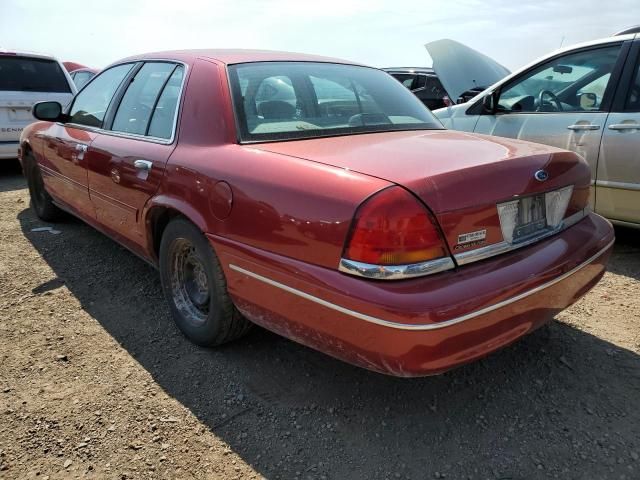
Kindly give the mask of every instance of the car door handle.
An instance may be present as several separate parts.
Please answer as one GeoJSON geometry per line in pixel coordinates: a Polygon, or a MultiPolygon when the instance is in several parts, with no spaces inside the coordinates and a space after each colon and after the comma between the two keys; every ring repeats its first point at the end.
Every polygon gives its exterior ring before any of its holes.
{"type": "Polygon", "coordinates": [[[587,124],[575,124],[573,125],[569,125],[567,128],[574,131],[589,131],[598,130],[600,129],[600,125],[587,124]]]}
{"type": "Polygon", "coordinates": [[[153,165],[151,161],[139,159],[134,161],[134,167],[139,170],[146,171],[150,171],[153,165]]]}
{"type": "Polygon", "coordinates": [[[607,127],[611,130],[619,131],[624,130],[636,130],[640,129],[640,124],[636,123],[625,123],[621,124],[612,124],[607,127]]]}
{"type": "Polygon", "coordinates": [[[83,144],[76,144],[75,147],[76,152],[75,157],[75,161],[79,162],[83,161],[85,153],[86,153],[88,148],[87,145],[83,144]]]}

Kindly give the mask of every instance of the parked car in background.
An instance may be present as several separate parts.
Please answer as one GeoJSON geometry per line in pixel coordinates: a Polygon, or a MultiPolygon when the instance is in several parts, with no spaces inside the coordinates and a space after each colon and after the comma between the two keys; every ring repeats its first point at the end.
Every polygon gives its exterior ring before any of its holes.
{"type": "Polygon", "coordinates": [[[481,91],[509,74],[509,70],[485,55],[458,42],[448,39],[443,39],[428,43],[424,45],[432,59],[433,68],[414,67],[384,68],[385,70],[409,89],[431,110],[467,101],[475,96],[481,91]]]}
{"type": "Polygon", "coordinates": [[[526,66],[488,88],[468,103],[438,110],[434,112],[447,128],[528,140],[575,151],[585,158],[592,170],[592,185],[591,204],[594,210],[618,224],[640,227],[640,38],[637,27],[612,37],[569,47],[552,53],[526,66]]]}
{"type": "Polygon", "coordinates": [[[0,50],[0,159],[14,159],[18,157],[19,138],[23,128],[34,120],[30,110],[37,101],[50,100],[66,105],[71,100],[76,91],[75,86],[63,66],[53,57],[38,54],[0,50]]]}
{"type": "Polygon", "coordinates": [[[277,52],[230,50],[199,50],[142,55],[117,62],[99,73],[65,109],[57,102],[43,102],[33,109],[38,121],[22,132],[21,157],[35,212],[42,220],[53,221],[62,209],[72,212],[159,268],[165,296],[178,327],[198,345],[217,345],[242,335],[253,322],[294,340],[360,366],[396,376],[435,374],[483,356],[529,333],[586,293],[602,276],[614,239],[610,223],[587,210],[590,175],[586,162],[574,153],[532,143],[447,131],[410,92],[381,70],[323,57],[277,52]]]}
{"type": "Polygon", "coordinates": [[[75,84],[77,89],[79,90],[95,76],[98,71],[97,69],[87,68],[89,67],[83,67],[85,68],[78,69],[71,72],[70,71],[70,75],[75,84]]]}
{"type": "Polygon", "coordinates": [[[431,110],[437,109],[451,104],[448,94],[432,68],[418,67],[396,67],[392,68],[385,68],[383,69],[400,82],[420,99],[421,102],[431,110]]]}

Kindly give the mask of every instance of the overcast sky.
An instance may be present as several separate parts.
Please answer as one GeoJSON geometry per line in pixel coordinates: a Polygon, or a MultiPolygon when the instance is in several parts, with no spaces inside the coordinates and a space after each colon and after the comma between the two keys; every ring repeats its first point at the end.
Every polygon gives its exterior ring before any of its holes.
{"type": "Polygon", "coordinates": [[[600,0],[422,0],[411,2],[380,0],[229,0],[106,0],[99,2],[84,0],[0,0],[0,48],[29,50],[50,53],[62,60],[70,60],[100,68],[120,58],[139,53],[161,50],[187,48],[257,48],[283,50],[340,57],[376,66],[429,66],[431,62],[423,47],[426,42],[442,38],[458,40],[490,56],[512,70],[559,47],[607,36],[627,26],[640,23],[640,0],[617,0],[607,2],[600,0]]]}

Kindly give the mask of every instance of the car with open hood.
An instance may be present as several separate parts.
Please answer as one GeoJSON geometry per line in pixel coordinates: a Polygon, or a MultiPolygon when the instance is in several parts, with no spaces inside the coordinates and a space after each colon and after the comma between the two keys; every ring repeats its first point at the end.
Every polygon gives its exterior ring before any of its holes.
{"type": "Polygon", "coordinates": [[[463,103],[477,95],[478,93],[506,76],[511,72],[507,69],[489,57],[461,43],[448,39],[443,39],[427,43],[425,47],[431,57],[433,66],[429,68],[421,67],[392,67],[383,69],[399,81],[413,93],[429,108],[433,110],[457,103],[463,103]]]}
{"type": "Polygon", "coordinates": [[[554,52],[529,64],[489,87],[467,103],[441,109],[434,112],[447,128],[537,142],[574,151],[586,159],[592,170],[592,185],[591,204],[594,210],[618,224],[640,228],[640,48],[639,27],[633,27],[608,38],[572,46],[554,52]]]}
{"type": "Polygon", "coordinates": [[[63,209],[93,225],[159,269],[163,291],[175,323],[187,337],[199,345],[218,345],[243,335],[253,323],[361,367],[398,376],[432,375],[481,357],[536,329],[587,292],[602,276],[615,238],[610,223],[588,210],[590,171],[585,161],[574,153],[537,144],[446,130],[413,94],[383,71],[336,59],[292,53],[244,50],[199,50],[155,53],[128,58],[103,69],[65,109],[57,102],[43,102],[33,108],[38,121],[22,132],[21,158],[36,215],[53,222],[63,209]]]}
{"type": "Polygon", "coordinates": [[[27,52],[0,50],[0,159],[16,159],[18,156],[19,138],[24,127],[33,122],[34,118],[31,113],[32,106],[39,101],[51,100],[66,105],[73,97],[76,92],[76,88],[66,70],[60,62],[51,56],[27,52]]]}

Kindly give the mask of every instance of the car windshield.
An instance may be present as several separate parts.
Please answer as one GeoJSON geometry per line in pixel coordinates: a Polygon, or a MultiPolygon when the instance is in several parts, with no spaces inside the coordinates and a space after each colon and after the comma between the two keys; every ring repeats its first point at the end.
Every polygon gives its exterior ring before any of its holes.
{"type": "Polygon", "coordinates": [[[439,129],[443,128],[427,108],[411,93],[386,72],[371,68],[338,64],[307,62],[257,62],[229,66],[229,74],[240,138],[242,142],[284,140],[385,131],[439,129]]]}
{"type": "Polygon", "coordinates": [[[59,65],[56,61],[37,58],[14,56],[0,56],[0,91],[24,91],[72,93],[66,78],[59,65]]]}

